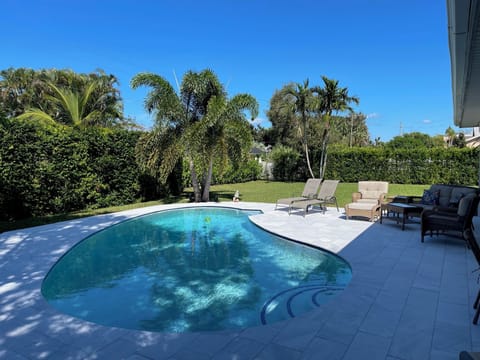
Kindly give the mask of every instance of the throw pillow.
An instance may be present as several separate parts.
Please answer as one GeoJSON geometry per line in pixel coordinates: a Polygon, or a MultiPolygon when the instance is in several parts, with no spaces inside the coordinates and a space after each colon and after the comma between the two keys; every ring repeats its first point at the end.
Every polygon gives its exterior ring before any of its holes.
{"type": "Polygon", "coordinates": [[[449,203],[449,207],[455,207],[455,208],[459,206],[459,204],[460,200],[466,195],[463,193],[457,193],[456,195],[451,198],[449,203]]]}
{"type": "Polygon", "coordinates": [[[428,190],[424,190],[422,198],[421,203],[427,205],[438,205],[439,199],[439,192],[435,192],[428,190]]]}

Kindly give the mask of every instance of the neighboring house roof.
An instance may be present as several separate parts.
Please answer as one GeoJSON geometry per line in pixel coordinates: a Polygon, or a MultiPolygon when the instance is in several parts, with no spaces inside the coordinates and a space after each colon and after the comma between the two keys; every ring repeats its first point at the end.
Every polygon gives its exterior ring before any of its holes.
{"type": "Polygon", "coordinates": [[[454,124],[462,128],[478,126],[480,123],[480,7],[477,0],[447,0],[448,31],[451,65],[454,114],[454,124]]]}

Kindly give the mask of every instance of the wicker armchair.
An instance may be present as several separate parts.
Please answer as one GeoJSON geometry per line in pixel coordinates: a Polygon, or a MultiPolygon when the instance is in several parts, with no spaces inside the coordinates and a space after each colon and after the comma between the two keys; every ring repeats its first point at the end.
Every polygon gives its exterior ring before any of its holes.
{"type": "Polygon", "coordinates": [[[388,187],[389,183],[381,181],[358,181],[358,191],[352,194],[352,203],[358,202],[365,203],[376,203],[381,204],[384,200],[388,192],[388,187]]]}

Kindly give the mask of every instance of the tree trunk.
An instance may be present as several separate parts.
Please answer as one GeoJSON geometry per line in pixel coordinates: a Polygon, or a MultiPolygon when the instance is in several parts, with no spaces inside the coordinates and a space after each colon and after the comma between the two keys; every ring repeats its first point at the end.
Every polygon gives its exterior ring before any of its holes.
{"type": "Polygon", "coordinates": [[[312,170],[309,157],[308,145],[307,134],[307,120],[306,116],[304,112],[302,112],[303,133],[303,141],[305,152],[308,170],[310,174],[311,178],[313,178],[315,177],[312,170]]]}
{"type": "Polygon", "coordinates": [[[209,161],[209,166],[207,176],[206,176],[204,181],[203,188],[202,201],[204,202],[208,202],[209,200],[209,195],[211,182],[213,170],[213,157],[212,155],[209,161]]]}
{"type": "Polygon", "coordinates": [[[312,170],[310,162],[308,149],[308,145],[309,144],[305,143],[305,153],[306,157],[307,165],[311,178],[313,178],[315,177],[312,170]]]}
{"type": "Polygon", "coordinates": [[[189,167],[191,175],[191,180],[194,192],[194,201],[196,202],[200,202],[201,200],[201,193],[199,184],[195,169],[194,164],[192,159],[189,159],[189,167]]]}
{"type": "Polygon", "coordinates": [[[328,144],[326,143],[324,147],[322,144],[322,151],[320,169],[320,178],[323,179],[324,179],[327,161],[328,149],[328,144]]]}
{"type": "Polygon", "coordinates": [[[328,140],[329,136],[329,131],[328,127],[326,127],[323,134],[322,144],[320,160],[320,170],[319,177],[320,179],[324,179],[327,161],[328,140]]]}

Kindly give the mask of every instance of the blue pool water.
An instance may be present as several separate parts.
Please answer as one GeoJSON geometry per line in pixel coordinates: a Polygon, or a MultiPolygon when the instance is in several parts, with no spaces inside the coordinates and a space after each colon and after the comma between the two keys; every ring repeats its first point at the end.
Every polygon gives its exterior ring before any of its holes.
{"type": "Polygon", "coordinates": [[[101,231],[82,241],[63,256],[49,272],[42,285],[42,293],[49,303],[59,310],[70,315],[104,325],[133,329],[164,332],[183,332],[216,330],[247,327],[279,321],[305,313],[324,303],[340,292],[351,279],[351,269],[345,261],[330,253],[295,243],[268,233],[251,223],[248,216],[259,212],[220,208],[205,207],[164,211],[129,220],[101,231]]]}

